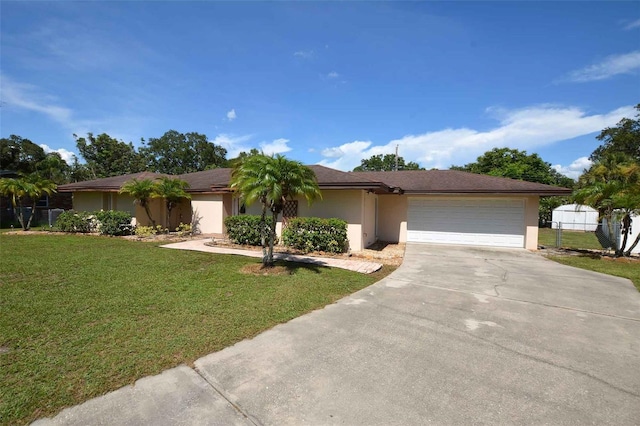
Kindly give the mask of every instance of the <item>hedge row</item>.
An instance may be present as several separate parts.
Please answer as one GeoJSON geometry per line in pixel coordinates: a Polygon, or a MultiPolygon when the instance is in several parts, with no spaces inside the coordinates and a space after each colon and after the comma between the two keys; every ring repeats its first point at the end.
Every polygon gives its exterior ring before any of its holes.
{"type": "MultiPolygon", "coordinates": [[[[237,244],[260,246],[262,245],[261,238],[260,225],[261,217],[253,215],[239,215],[237,216],[229,216],[225,218],[224,222],[229,239],[233,242],[237,244]]],[[[267,231],[270,227],[268,222],[264,224],[267,231]]]]}
{"type": "Polygon", "coordinates": [[[312,217],[291,218],[283,232],[283,241],[285,245],[305,252],[317,251],[321,251],[333,253],[344,253],[348,247],[347,230],[347,222],[340,219],[324,219],[312,217]]]}
{"type": "MultiPolygon", "coordinates": [[[[348,248],[347,229],[347,224],[344,220],[301,217],[290,219],[282,235],[283,243],[287,246],[306,252],[319,251],[334,253],[342,253],[348,248]]],[[[224,220],[229,238],[233,243],[257,246],[261,246],[260,216],[245,215],[229,216],[224,220]]],[[[268,222],[264,226],[269,227],[268,222]]]]}
{"type": "Polygon", "coordinates": [[[124,235],[132,235],[134,228],[131,224],[132,217],[130,213],[121,211],[78,212],[73,210],[69,210],[61,213],[57,218],[55,224],[55,228],[60,231],[65,232],[83,233],[98,232],[103,235],[117,236],[124,235]]]}

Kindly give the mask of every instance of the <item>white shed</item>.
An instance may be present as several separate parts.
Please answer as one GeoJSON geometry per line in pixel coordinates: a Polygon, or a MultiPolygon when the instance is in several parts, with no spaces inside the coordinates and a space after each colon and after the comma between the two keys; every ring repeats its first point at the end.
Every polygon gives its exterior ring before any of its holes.
{"type": "Polygon", "coordinates": [[[573,230],[588,231],[592,232],[596,230],[598,222],[598,211],[588,206],[575,204],[570,204],[557,207],[552,213],[552,228],[557,229],[560,223],[563,230],[573,230]]]}

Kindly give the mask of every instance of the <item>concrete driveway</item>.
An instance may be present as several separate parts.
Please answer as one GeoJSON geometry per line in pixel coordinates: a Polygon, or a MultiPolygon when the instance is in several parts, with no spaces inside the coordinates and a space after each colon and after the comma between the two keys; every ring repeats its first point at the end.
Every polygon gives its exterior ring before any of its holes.
{"type": "MultiPolygon", "coordinates": [[[[191,402],[187,410],[183,404],[176,408],[156,402],[151,407],[162,407],[134,418],[137,423],[162,424],[165,417],[177,422],[176,410],[190,411],[183,416],[210,424],[238,423],[279,425],[322,424],[362,425],[451,424],[638,424],[640,420],[640,295],[629,281],[563,266],[526,251],[408,244],[404,265],[384,280],[334,304],[195,362],[195,373],[215,397],[219,417],[212,413],[212,405],[191,402]]],[[[132,417],[122,418],[126,410],[120,404],[116,414],[94,414],[94,420],[109,415],[112,422],[129,423],[132,417]]],[[[91,419],[77,411],[75,418],[91,423],[91,419]]],[[[63,412],[54,423],[65,424],[63,412]]],[[[65,418],[74,418],[72,409],[65,418]]]]}

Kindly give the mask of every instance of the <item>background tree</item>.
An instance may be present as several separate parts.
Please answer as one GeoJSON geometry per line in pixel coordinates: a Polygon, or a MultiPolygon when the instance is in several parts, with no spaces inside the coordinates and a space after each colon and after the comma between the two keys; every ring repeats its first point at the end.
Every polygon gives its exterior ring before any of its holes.
{"type": "Polygon", "coordinates": [[[36,174],[32,174],[17,178],[4,178],[0,179],[0,194],[10,199],[14,210],[17,214],[18,219],[21,226],[24,231],[30,230],[32,220],[35,215],[37,201],[44,195],[50,195],[57,191],[55,183],[42,178],[36,174]],[[31,209],[31,214],[27,220],[24,215],[25,207],[28,201],[30,201],[31,209]]]}
{"type": "MultiPolygon", "coordinates": [[[[495,148],[478,157],[476,161],[462,166],[451,166],[450,169],[527,181],[569,188],[573,188],[575,184],[574,180],[557,172],[551,165],[536,154],[528,154],[524,151],[506,148],[495,148]]],[[[539,211],[539,223],[543,226],[551,222],[553,209],[568,202],[569,197],[541,197],[539,211]]]]}
{"type": "Polygon", "coordinates": [[[236,164],[232,173],[231,188],[235,189],[247,205],[259,200],[262,205],[261,228],[268,231],[268,252],[266,252],[264,237],[262,238],[263,254],[263,266],[272,266],[274,262],[273,255],[276,233],[276,225],[279,215],[282,211],[286,202],[298,196],[304,196],[309,203],[321,196],[314,171],[299,162],[290,160],[281,155],[267,156],[261,154],[248,156],[242,161],[236,164]],[[268,208],[271,212],[271,226],[266,226],[266,212],[268,208]]]}
{"type": "Polygon", "coordinates": [[[72,169],[61,156],[58,152],[49,152],[44,159],[36,164],[36,173],[43,178],[51,181],[59,185],[70,182],[72,169]]]}
{"type": "Polygon", "coordinates": [[[28,139],[15,135],[10,135],[10,138],[0,138],[0,169],[13,171],[24,174],[29,174],[35,172],[37,164],[46,158],[46,153],[42,148],[28,139]]]}
{"type": "MultiPolygon", "coordinates": [[[[354,168],[353,172],[368,171],[392,171],[396,170],[396,156],[393,154],[388,154],[384,155],[381,154],[372,156],[368,159],[361,159],[361,165],[354,168]]],[[[420,167],[418,163],[414,162],[405,162],[404,158],[399,156],[397,163],[398,165],[397,170],[425,170],[420,167]]]]}
{"type": "Polygon", "coordinates": [[[450,169],[455,170],[467,171],[474,173],[515,179],[544,184],[568,187],[572,187],[575,183],[572,179],[557,172],[551,165],[536,154],[529,154],[525,151],[521,151],[516,149],[502,148],[495,148],[486,152],[477,158],[476,162],[469,163],[463,166],[451,166],[450,169]]]}
{"type": "Polygon", "coordinates": [[[139,150],[146,160],[149,171],[177,175],[205,170],[210,168],[225,167],[227,149],[209,142],[206,135],[193,132],[184,134],[171,129],[159,138],[152,138],[139,150]]]}
{"type": "Polygon", "coordinates": [[[126,143],[111,137],[107,134],[103,133],[95,137],[92,133],[88,133],[86,138],[75,136],[77,148],[86,162],[86,166],[92,179],[135,173],[145,170],[145,164],[143,158],[135,149],[132,143],[126,143]]]}
{"type": "Polygon", "coordinates": [[[237,164],[245,159],[250,156],[263,154],[262,153],[262,152],[255,148],[251,148],[249,152],[243,151],[239,153],[237,157],[230,159],[226,160],[226,163],[224,167],[228,167],[232,168],[236,166],[236,164],[237,164]]]}
{"type": "Polygon", "coordinates": [[[606,128],[595,138],[603,142],[590,156],[590,160],[595,161],[601,160],[610,154],[623,154],[629,157],[636,162],[640,162],[640,103],[635,107],[638,112],[635,119],[624,118],[618,122],[616,126],[611,128],[606,128]]]}
{"type": "Polygon", "coordinates": [[[171,222],[171,213],[174,207],[178,205],[181,200],[186,199],[191,199],[191,195],[184,190],[189,189],[189,184],[185,181],[178,178],[165,177],[161,177],[155,185],[155,190],[156,196],[164,198],[167,211],[167,226],[169,229],[173,229],[171,222]]]}
{"type": "Polygon", "coordinates": [[[134,178],[134,179],[124,183],[118,192],[122,194],[127,194],[133,197],[136,203],[143,207],[147,216],[153,227],[155,227],[156,223],[151,214],[149,206],[151,199],[157,197],[156,183],[150,179],[145,179],[139,180],[134,178]]]}
{"type": "Polygon", "coordinates": [[[79,182],[93,179],[93,176],[86,164],[79,163],[78,158],[74,155],[72,164],[70,165],[69,180],[71,182],[79,182]]]}

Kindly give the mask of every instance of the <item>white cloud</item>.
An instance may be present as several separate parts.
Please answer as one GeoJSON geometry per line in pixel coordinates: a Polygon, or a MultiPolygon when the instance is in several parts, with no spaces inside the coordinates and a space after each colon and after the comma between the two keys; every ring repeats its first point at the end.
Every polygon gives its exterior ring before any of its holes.
{"type": "Polygon", "coordinates": [[[44,144],[40,144],[39,146],[47,153],[56,152],[60,154],[61,158],[67,162],[68,164],[72,164],[73,162],[73,157],[78,155],[73,152],[63,148],[55,149],[49,147],[48,145],[44,144]]]}
{"type": "Polygon", "coordinates": [[[236,115],[235,109],[231,109],[231,110],[227,112],[226,116],[228,120],[228,121],[232,121],[236,119],[237,117],[237,113],[236,115]]]}
{"type": "Polygon", "coordinates": [[[15,82],[3,74],[0,76],[2,88],[2,102],[11,107],[15,107],[41,113],[47,116],[51,119],[68,127],[72,117],[72,110],[55,104],[54,99],[39,92],[35,86],[27,84],[15,82]]]}
{"type": "Polygon", "coordinates": [[[620,74],[630,74],[640,69],[640,51],[634,51],[629,53],[609,56],[599,63],[591,65],[585,68],[569,73],[567,80],[573,82],[585,82],[602,80],[607,79],[620,74]]]}
{"type": "Polygon", "coordinates": [[[640,27],[640,19],[634,20],[636,21],[631,22],[624,27],[625,30],[629,30],[640,27]]]}
{"type": "Polygon", "coordinates": [[[580,157],[572,162],[569,166],[563,166],[559,164],[552,166],[556,171],[575,180],[582,174],[584,170],[589,168],[592,164],[592,161],[587,157],[580,157]]]}
{"type": "Polygon", "coordinates": [[[309,59],[313,57],[314,55],[314,51],[312,50],[302,50],[298,51],[295,51],[293,55],[300,58],[305,59],[309,59]]]}
{"type": "Polygon", "coordinates": [[[273,140],[272,142],[264,142],[260,143],[260,147],[263,153],[267,155],[271,155],[275,154],[284,153],[292,150],[288,145],[289,140],[282,138],[273,140]]]}
{"type": "Polygon", "coordinates": [[[2,102],[6,107],[26,110],[42,114],[71,132],[80,135],[86,133],[100,124],[100,121],[90,120],[81,120],[77,118],[75,112],[71,109],[58,104],[58,100],[54,97],[44,92],[37,87],[33,85],[17,82],[3,74],[0,74],[0,78],[2,90],[2,102]]]}
{"type": "Polygon", "coordinates": [[[334,79],[339,77],[339,74],[337,72],[333,71],[329,73],[328,73],[326,77],[330,79],[334,79]]]}
{"type": "Polygon", "coordinates": [[[356,141],[322,150],[321,155],[325,158],[319,163],[342,170],[350,170],[359,165],[361,159],[380,154],[391,154],[399,145],[399,154],[408,161],[416,161],[424,167],[445,169],[453,165],[462,165],[475,160],[478,156],[495,147],[505,147],[531,151],[543,146],[596,132],[606,127],[614,126],[622,118],[635,116],[634,106],[625,106],[605,114],[588,115],[578,108],[571,107],[536,106],[517,110],[491,110],[498,115],[499,126],[483,132],[468,128],[446,129],[414,135],[407,135],[380,145],[375,145],[369,141],[356,141]]]}
{"type": "Polygon", "coordinates": [[[216,138],[210,141],[215,144],[224,147],[227,151],[227,158],[232,158],[237,157],[240,152],[247,152],[252,148],[244,143],[251,139],[252,135],[246,135],[238,136],[226,134],[218,134],[216,138]]]}

